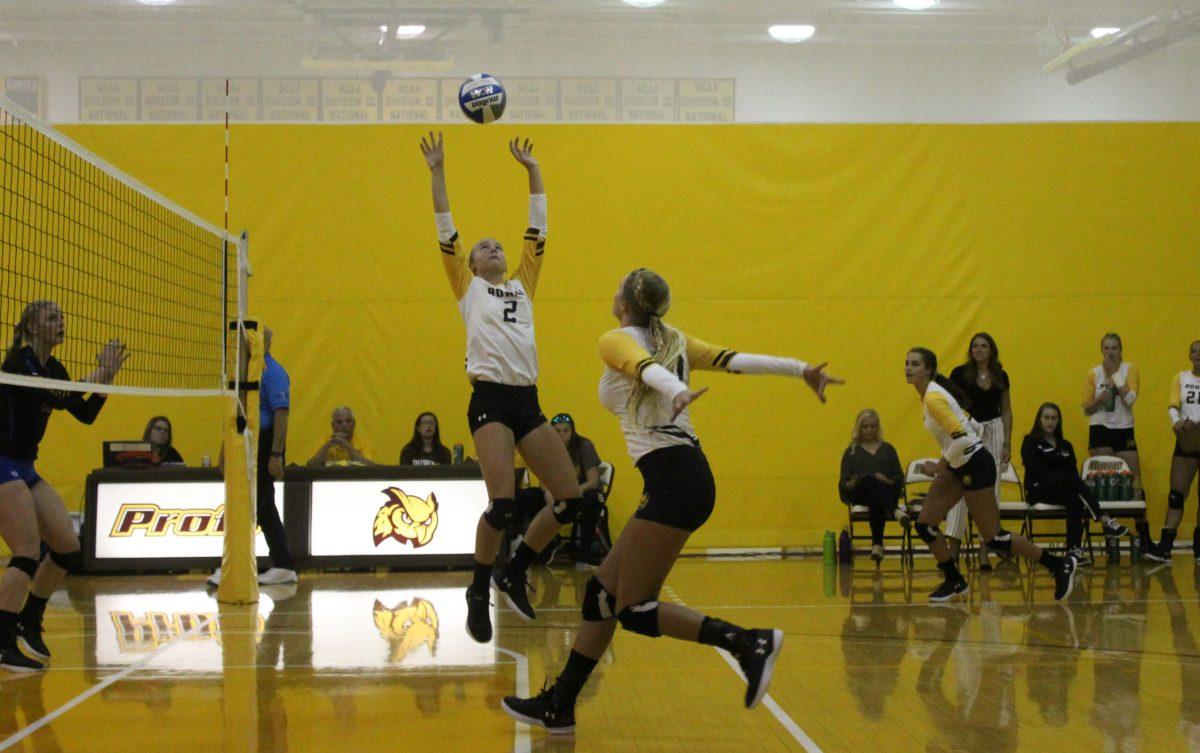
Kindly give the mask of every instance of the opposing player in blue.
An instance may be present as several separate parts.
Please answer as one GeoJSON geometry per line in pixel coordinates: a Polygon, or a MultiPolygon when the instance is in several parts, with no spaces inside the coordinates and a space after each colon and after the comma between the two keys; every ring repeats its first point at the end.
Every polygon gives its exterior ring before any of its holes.
{"type": "MultiPolygon", "coordinates": [[[[0,668],[16,671],[43,670],[51,655],[42,638],[42,620],[47,601],[68,573],[80,569],[80,543],[61,497],[36,471],[34,465],[52,410],[66,410],[86,425],[94,422],[105,401],[105,394],[92,393],[85,399],[81,393],[37,387],[0,383],[0,533],[13,555],[0,581],[0,668]],[[47,544],[50,555],[41,559],[41,541],[47,544]]],[[[50,352],[65,339],[65,320],[61,310],[55,302],[42,299],[26,305],[0,369],[7,374],[69,381],[69,373],[50,352]]],[[[108,341],[97,356],[98,367],[83,381],[110,385],[128,356],[126,346],[116,339],[108,341]]]]}

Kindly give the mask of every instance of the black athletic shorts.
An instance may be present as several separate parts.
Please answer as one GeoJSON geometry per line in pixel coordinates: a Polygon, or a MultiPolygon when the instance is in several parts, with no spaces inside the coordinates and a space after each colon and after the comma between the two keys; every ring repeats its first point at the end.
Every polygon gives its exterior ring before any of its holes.
{"type": "Polygon", "coordinates": [[[1137,451],[1137,447],[1133,428],[1123,429],[1113,429],[1099,425],[1091,425],[1089,428],[1088,449],[1103,448],[1111,448],[1114,452],[1137,451]]]}
{"type": "Polygon", "coordinates": [[[536,386],[512,386],[477,380],[468,408],[468,423],[472,434],[487,423],[500,422],[511,430],[517,442],[547,421],[539,406],[536,386]]]}
{"type": "Polygon", "coordinates": [[[997,478],[996,463],[993,455],[985,448],[981,448],[965,463],[957,468],[948,467],[949,471],[959,478],[965,491],[975,491],[994,487],[997,478]]]}
{"type": "Polygon", "coordinates": [[[715,482],[706,457],[697,446],[680,445],[654,450],[638,460],[637,467],[644,478],[644,489],[640,505],[634,517],[691,532],[701,527],[711,515],[715,505],[715,482]]]}

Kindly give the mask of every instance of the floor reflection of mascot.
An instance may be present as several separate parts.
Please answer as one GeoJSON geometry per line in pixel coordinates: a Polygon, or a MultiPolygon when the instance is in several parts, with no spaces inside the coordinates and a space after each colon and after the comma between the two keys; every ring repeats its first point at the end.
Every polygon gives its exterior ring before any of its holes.
{"type": "Polygon", "coordinates": [[[375,623],[382,636],[389,642],[390,650],[388,661],[392,663],[400,663],[406,658],[409,652],[423,644],[427,646],[431,656],[435,656],[439,632],[439,622],[436,609],[430,601],[415,596],[411,601],[403,602],[395,607],[389,608],[379,601],[375,600],[374,613],[375,623]]]}
{"type": "Polygon", "coordinates": [[[415,549],[431,542],[438,525],[438,503],[433,492],[425,499],[407,494],[394,486],[383,491],[389,500],[378,511],[374,525],[374,543],[377,547],[388,538],[394,538],[401,543],[411,542],[415,549]]]}

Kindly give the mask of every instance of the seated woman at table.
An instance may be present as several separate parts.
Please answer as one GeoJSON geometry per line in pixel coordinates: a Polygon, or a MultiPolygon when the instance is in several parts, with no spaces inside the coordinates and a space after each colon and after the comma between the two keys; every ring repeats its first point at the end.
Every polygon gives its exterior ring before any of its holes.
{"type": "Polygon", "coordinates": [[[165,416],[154,416],[146,425],[143,436],[143,440],[151,443],[153,452],[161,464],[184,464],[184,460],[173,445],[173,428],[169,419],[165,416]]]}
{"type": "Polygon", "coordinates": [[[452,460],[451,451],[441,442],[439,421],[434,413],[426,411],[420,414],[415,421],[412,439],[402,448],[399,464],[426,466],[451,464],[452,460]]]}

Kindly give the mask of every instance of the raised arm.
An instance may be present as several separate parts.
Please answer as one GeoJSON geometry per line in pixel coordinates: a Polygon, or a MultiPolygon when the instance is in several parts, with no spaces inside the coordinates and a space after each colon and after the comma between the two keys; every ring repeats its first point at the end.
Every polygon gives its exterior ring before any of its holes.
{"type": "Polygon", "coordinates": [[[463,249],[453,222],[446,186],[444,170],[444,141],[440,132],[435,136],[432,131],[421,139],[420,148],[431,173],[432,194],[439,245],[446,273],[456,300],[460,300],[465,296],[473,275],[469,267],[469,256],[463,249]]]}
{"type": "Polygon", "coordinates": [[[528,139],[515,138],[508,143],[510,152],[516,161],[527,170],[529,190],[529,215],[527,228],[524,234],[521,262],[513,277],[521,282],[529,296],[534,296],[540,272],[548,229],[546,193],[538,162],[533,155],[533,143],[528,139]]]}
{"type": "Polygon", "coordinates": [[[761,374],[775,374],[802,378],[816,394],[821,403],[827,402],[824,393],[827,386],[844,384],[844,380],[828,374],[824,371],[826,362],[815,366],[797,359],[738,352],[730,349],[717,347],[686,334],[689,365],[694,369],[705,370],[723,370],[732,373],[761,374]]]}
{"type": "Polygon", "coordinates": [[[436,214],[450,213],[450,205],[446,187],[444,169],[444,143],[441,131],[435,136],[431,130],[427,137],[422,137],[420,146],[422,153],[431,172],[431,179],[434,210],[436,214]]]}

